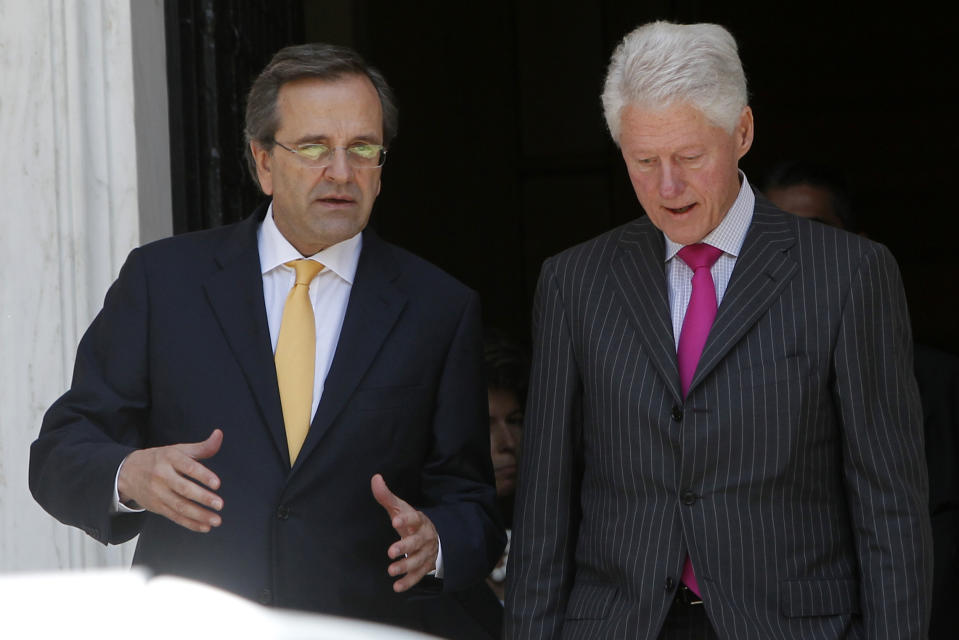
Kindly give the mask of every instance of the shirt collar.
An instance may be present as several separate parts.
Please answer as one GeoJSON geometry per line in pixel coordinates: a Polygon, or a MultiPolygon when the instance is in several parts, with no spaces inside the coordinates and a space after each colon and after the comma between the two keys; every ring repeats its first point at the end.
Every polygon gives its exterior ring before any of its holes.
{"type": "MultiPolygon", "coordinates": [[[[276,226],[271,203],[258,231],[258,248],[261,266],[261,273],[265,274],[292,260],[300,259],[304,257],[293,247],[276,226]]],[[[362,245],[362,232],[354,236],[324,249],[308,258],[321,263],[351,285],[354,280],[362,245]]]]}
{"type": "MultiPolygon", "coordinates": [[[[744,173],[740,170],[741,185],[739,193],[732,206],[717,227],[700,241],[711,245],[734,257],[738,257],[752,218],[755,204],[755,196],[744,173]]],[[[666,242],[666,261],[671,260],[684,245],[674,242],[664,235],[666,242]]]]}

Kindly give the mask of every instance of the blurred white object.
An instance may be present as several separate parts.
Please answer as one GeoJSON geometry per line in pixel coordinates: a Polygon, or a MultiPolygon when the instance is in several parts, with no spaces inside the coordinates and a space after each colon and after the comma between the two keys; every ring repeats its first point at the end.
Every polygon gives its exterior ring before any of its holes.
{"type": "Polygon", "coordinates": [[[499,583],[504,582],[507,574],[508,556],[510,550],[511,534],[511,529],[506,529],[506,535],[507,541],[501,559],[491,572],[490,576],[493,581],[499,583]]]}
{"type": "Polygon", "coordinates": [[[235,639],[322,640],[427,640],[433,636],[383,625],[337,617],[267,608],[217,588],[173,576],[152,576],[143,570],[110,569],[90,571],[0,575],[0,638],[51,638],[90,639],[132,634],[139,640],[181,640],[227,638],[235,639]]]}

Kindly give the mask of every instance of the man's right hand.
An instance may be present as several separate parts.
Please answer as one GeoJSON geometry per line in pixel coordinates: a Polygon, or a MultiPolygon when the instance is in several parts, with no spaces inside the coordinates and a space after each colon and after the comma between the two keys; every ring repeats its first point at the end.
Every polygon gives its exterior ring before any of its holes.
{"type": "Polygon", "coordinates": [[[197,461],[210,458],[218,452],[223,442],[223,432],[216,428],[207,439],[201,442],[181,444],[137,450],[129,454],[121,466],[117,482],[120,501],[127,504],[133,501],[141,507],[171,520],[177,524],[193,531],[205,533],[221,524],[221,517],[215,512],[222,509],[223,501],[215,492],[220,486],[220,480],[215,474],[197,461]]]}

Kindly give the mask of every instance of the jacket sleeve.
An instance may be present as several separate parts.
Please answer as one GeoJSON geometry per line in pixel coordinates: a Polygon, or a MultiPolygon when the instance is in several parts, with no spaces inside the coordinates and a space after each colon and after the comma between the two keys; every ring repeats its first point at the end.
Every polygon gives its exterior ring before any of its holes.
{"type": "Polygon", "coordinates": [[[913,369],[911,332],[904,292],[895,260],[883,246],[873,245],[853,278],[844,307],[834,358],[836,392],[843,428],[843,462],[848,501],[855,532],[860,572],[861,604],[868,638],[926,638],[931,600],[932,554],[921,408],[913,369]]]}
{"type": "Polygon", "coordinates": [[[138,514],[111,515],[110,510],[114,493],[115,479],[120,463],[132,450],[142,445],[147,410],[149,402],[147,336],[148,295],[143,265],[138,250],[133,250],[122,268],[117,280],[108,291],[102,309],[79,343],[71,386],[46,412],[39,435],[30,449],[29,484],[33,496],[44,509],[64,524],[78,527],[102,543],[123,543],[137,534],[142,516],[138,514]]]}
{"type": "Polygon", "coordinates": [[[478,295],[471,292],[451,341],[437,388],[433,416],[431,449],[422,472],[422,490],[428,507],[422,509],[436,527],[443,549],[443,591],[457,591],[483,581],[497,561],[505,545],[505,532],[497,509],[489,447],[488,409],[483,368],[482,333],[478,295]]]}
{"type": "Polygon", "coordinates": [[[505,638],[539,640],[560,637],[574,575],[574,555],[580,516],[578,504],[581,469],[577,446],[582,420],[581,410],[582,388],[567,311],[551,262],[547,260],[540,275],[534,306],[534,354],[522,447],[506,593],[505,638]]]}

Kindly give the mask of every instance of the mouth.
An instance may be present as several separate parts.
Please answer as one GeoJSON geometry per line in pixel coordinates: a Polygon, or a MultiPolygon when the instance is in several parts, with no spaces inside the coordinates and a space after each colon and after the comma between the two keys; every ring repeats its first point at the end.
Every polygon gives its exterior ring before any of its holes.
{"type": "Polygon", "coordinates": [[[356,201],[351,197],[344,195],[329,195],[317,199],[317,201],[327,206],[334,207],[345,207],[354,205],[356,201]]]}
{"type": "Polygon", "coordinates": [[[503,465],[495,468],[494,471],[496,475],[509,476],[516,474],[516,464],[509,464],[507,465],[503,465]]]}
{"type": "Polygon", "coordinates": [[[674,214],[678,215],[686,213],[696,206],[696,203],[694,203],[683,207],[675,208],[667,207],[663,207],[668,211],[674,214]]]}

